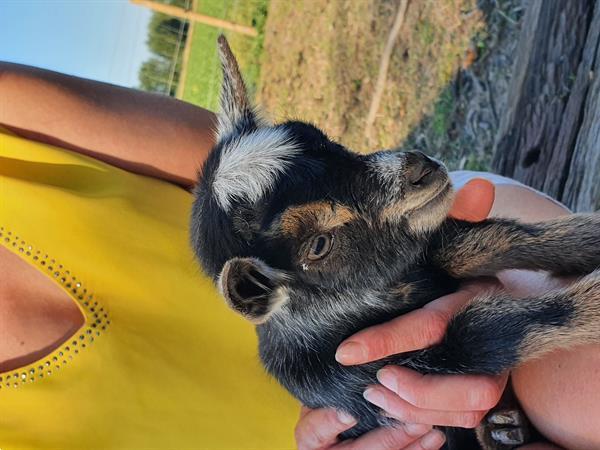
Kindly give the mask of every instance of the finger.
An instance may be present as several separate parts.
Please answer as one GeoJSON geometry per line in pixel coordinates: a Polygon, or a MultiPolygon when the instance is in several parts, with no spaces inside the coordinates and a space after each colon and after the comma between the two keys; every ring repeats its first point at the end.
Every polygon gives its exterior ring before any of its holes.
{"type": "Polygon", "coordinates": [[[462,290],[431,302],[424,307],[403,315],[386,323],[365,329],[355,334],[341,344],[336,353],[336,360],[342,364],[348,365],[359,364],[380,359],[390,355],[406,352],[428,347],[440,342],[446,330],[448,322],[452,316],[459,308],[475,296],[474,290],[462,290]]]}
{"type": "Polygon", "coordinates": [[[354,335],[339,346],[336,355],[336,361],[347,365],[364,363],[370,361],[377,360],[390,355],[427,347],[439,342],[443,336],[447,326],[448,317],[432,309],[428,310],[422,308],[393,319],[386,323],[365,329],[354,335]]]}
{"type": "Polygon", "coordinates": [[[470,181],[461,189],[456,194],[455,199],[452,207],[450,211],[449,216],[456,219],[474,222],[479,222],[487,218],[492,208],[495,197],[495,186],[488,180],[477,178],[470,181]]]}
{"type": "Polygon", "coordinates": [[[431,426],[418,424],[398,424],[397,426],[391,427],[382,427],[372,431],[354,440],[343,442],[334,448],[337,450],[392,450],[403,449],[425,435],[431,430],[431,426]]]}
{"type": "Polygon", "coordinates": [[[316,450],[326,448],[336,443],[338,434],[350,428],[356,424],[356,420],[347,414],[333,409],[318,409],[307,412],[298,423],[295,430],[295,437],[299,450],[316,450]]]}
{"type": "Polygon", "coordinates": [[[453,411],[488,410],[494,407],[500,399],[506,384],[508,375],[497,376],[469,375],[423,375],[407,368],[396,366],[386,366],[378,372],[377,377],[381,384],[398,395],[412,405],[422,409],[453,411]]]}
{"type": "Polygon", "coordinates": [[[439,430],[432,430],[418,440],[403,449],[404,450],[437,450],[442,447],[446,440],[444,433],[439,430]]]}
{"type": "Polygon", "coordinates": [[[387,415],[396,419],[402,422],[411,423],[422,423],[441,426],[450,426],[466,428],[473,428],[477,426],[485,415],[487,411],[446,411],[423,409],[417,407],[404,400],[389,390],[381,386],[369,386],[364,393],[364,397],[370,402],[383,409],[387,415]]]}

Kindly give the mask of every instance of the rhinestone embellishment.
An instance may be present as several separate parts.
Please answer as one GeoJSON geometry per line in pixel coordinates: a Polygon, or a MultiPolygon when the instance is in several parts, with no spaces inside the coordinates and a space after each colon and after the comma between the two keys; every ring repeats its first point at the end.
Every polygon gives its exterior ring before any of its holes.
{"type": "Polygon", "coordinates": [[[99,304],[94,295],[86,288],[81,280],[72,275],[69,270],[65,270],[63,265],[29,244],[4,227],[0,227],[0,242],[4,242],[6,247],[12,247],[32,263],[38,270],[45,272],[58,282],[83,311],[85,316],[85,325],[70,339],[66,341],[47,356],[26,366],[11,371],[0,373],[0,392],[6,389],[11,389],[37,381],[51,375],[53,370],[59,370],[73,359],[73,355],[79,354],[80,350],[88,347],[106,328],[110,323],[108,312],[99,304]]]}

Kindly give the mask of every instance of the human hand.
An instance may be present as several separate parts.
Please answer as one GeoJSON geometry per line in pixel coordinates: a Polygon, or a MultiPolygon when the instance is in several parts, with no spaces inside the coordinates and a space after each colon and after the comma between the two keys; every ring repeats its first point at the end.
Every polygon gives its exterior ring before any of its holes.
{"type": "MultiPolygon", "coordinates": [[[[408,387],[413,386],[414,405],[407,399],[403,400],[398,394],[381,387],[386,395],[395,396],[394,406],[400,401],[405,406],[409,405],[409,417],[415,419],[397,428],[382,428],[374,430],[355,440],[338,442],[337,435],[357,423],[353,419],[347,423],[338,417],[335,410],[329,409],[310,410],[304,407],[295,432],[299,449],[364,449],[379,448],[436,449],[441,447],[446,439],[441,432],[421,423],[459,424],[473,426],[499,398],[507,377],[487,377],[457,376],[449,377],[423,376],[404,368],[390,367],[391,386],[407,386],[396,382],[398,371],[408,375],[408,387]],[[430,388],[435,387],[433,395],[422,396],[419,392],[430,388]],[[419,400],[424,398],[434,400],[420,405],[419,400]],[[484,409],[473,413],[472,407],[484,409]],[[447,411],[448,405],[455,410],[447,411]]],[[[360,349],[358,357],[340,349],[337,356],[339,361],[346,364],[357,364],[382,358],[388,355],[427,347],[436,343],[442,338],[448,321],[455,312],[479,291],[473,283],[460,292],[435,301],[423,308],[383,325],[365,330],[350,338],[347,342],[358,336],[357,344],[364,343],[364,354],[360,349]]],[[[457,195],[450,215],[456,219],[478,221],[486,219],[494,200],[494,185],[484,180],[471,180],[457,195]]],[[[489,284],[482,284],[479,289],[489,289],[489,284]]]]}
{"type": "Polygon", "coordinates": [[[475,178],[471,180],[456,193],[452,208],[449,213],[450,217],[471,222],[479,222],[485,220],[488,216],[494,204],[495,198],[495,186],[490,182],[484,179],[475,178]]]}
{"type": "MultiPolygon", "coordinates": [[[[377,373],[381,385],[369,386],[365,392],[365,398],[384,410],[392,417],[402,422],[470,428],[476,427],[488,411],[497,404],[505,387],[507,376],[461,375],[423,375],[404,367],[386,366],[377,373]]],[[[477,295],[496,286],[492,281],[477,281],[466,285],[459,291],[436,300],[419,309],[382,324],[361,331],[351,337],[339,347],[336,357],[340,363],[348,365],[359,364],[383,358],[387,356],[428,347],[440,342],[450,319],[458,309],[477,295]]]]}
{"type": "MultiPolygon", "coordinates": [[[[422,375],[409,369],[395,366],[387,366],[379,372],[378,379],[383,386],[371,386],[365,392],[365,398],[383,409],[391,416],[403,422],[466,427],[475,427],[487,412],[498,402],[506,384],[507,376],[492,377],[488,376],[457,375],[453,376],[422,375]]],[[[420,309],[397,318],[387,323],[364,330],[351,337],[338,348],[337,359],[342,364],[360,364],[396,354],[428,347],[436,344],[442,339],[449,321],[456,311],[478,294],[495,286],[489,282],[474,282],[464,287],[458,292],[441,298],[420,309]]],[[[479,221],[486,218],[492,206],[494,198],[494,186],[485,180],[473,180],[458,192],[450,215],[457,219],[479,221]]]]}
{"type": "Polygon", "coordinates": [[[353,427],[356,423],[355,419],[344,413],[340,413],[333,409],[318,409],[312,410],[303,406],[300,419],[296,427],[295,434],[298,450],[435,450],[441,447],[446,439],[440,430],[433,430],[431,426],[416,424],[404,424],[397,427],[380,428],[365,434],[359,438],[342,441],[338,440],[338,434],[353,427]]]}

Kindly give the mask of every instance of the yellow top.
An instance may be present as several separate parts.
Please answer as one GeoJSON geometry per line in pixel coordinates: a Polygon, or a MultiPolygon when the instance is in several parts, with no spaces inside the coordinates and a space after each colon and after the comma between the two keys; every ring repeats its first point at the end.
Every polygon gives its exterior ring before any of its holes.
{"type": "Polygon", "coordinates": [[[257,354],[257,342],[253,327],[229,310],[214,289],[210,279],[201,273],[188,246],[187,224],[192,198],[188,192],[167,183],[127,172],[88,157],[59,148],[22,139],[0,130],[0,243],[51,278],[65,290],[86,316],[85,325],[60,348],[34,363],[0,375],[0,449],[219,449],[293,449],[293,428],[300,406],[262,369],[257,354]]]}

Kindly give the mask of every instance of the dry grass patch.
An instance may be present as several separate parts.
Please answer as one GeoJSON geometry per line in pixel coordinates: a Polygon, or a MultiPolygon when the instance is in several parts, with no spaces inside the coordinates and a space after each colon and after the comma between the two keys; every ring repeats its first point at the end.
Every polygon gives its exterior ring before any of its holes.
{"type": "Polygon", "coordinates": [[[474,0],[411,0],[405,21],[391,59],[386,86],[370,143],[364,135],[365,123],[374,89],[381,55],[400,0],[350,1],[344,0],[292,2],[273,0],[268,13],[258,99],[276,119],[299,118],[315,122],[329,134],[351,148],[362,151],[398,146],[424,117],[435,115],[440,129],[446,127],[444,114],[451,106],[436,107],[440,94],[453,78],[465,57],[472,37],[486,25],[474,0]]]}

